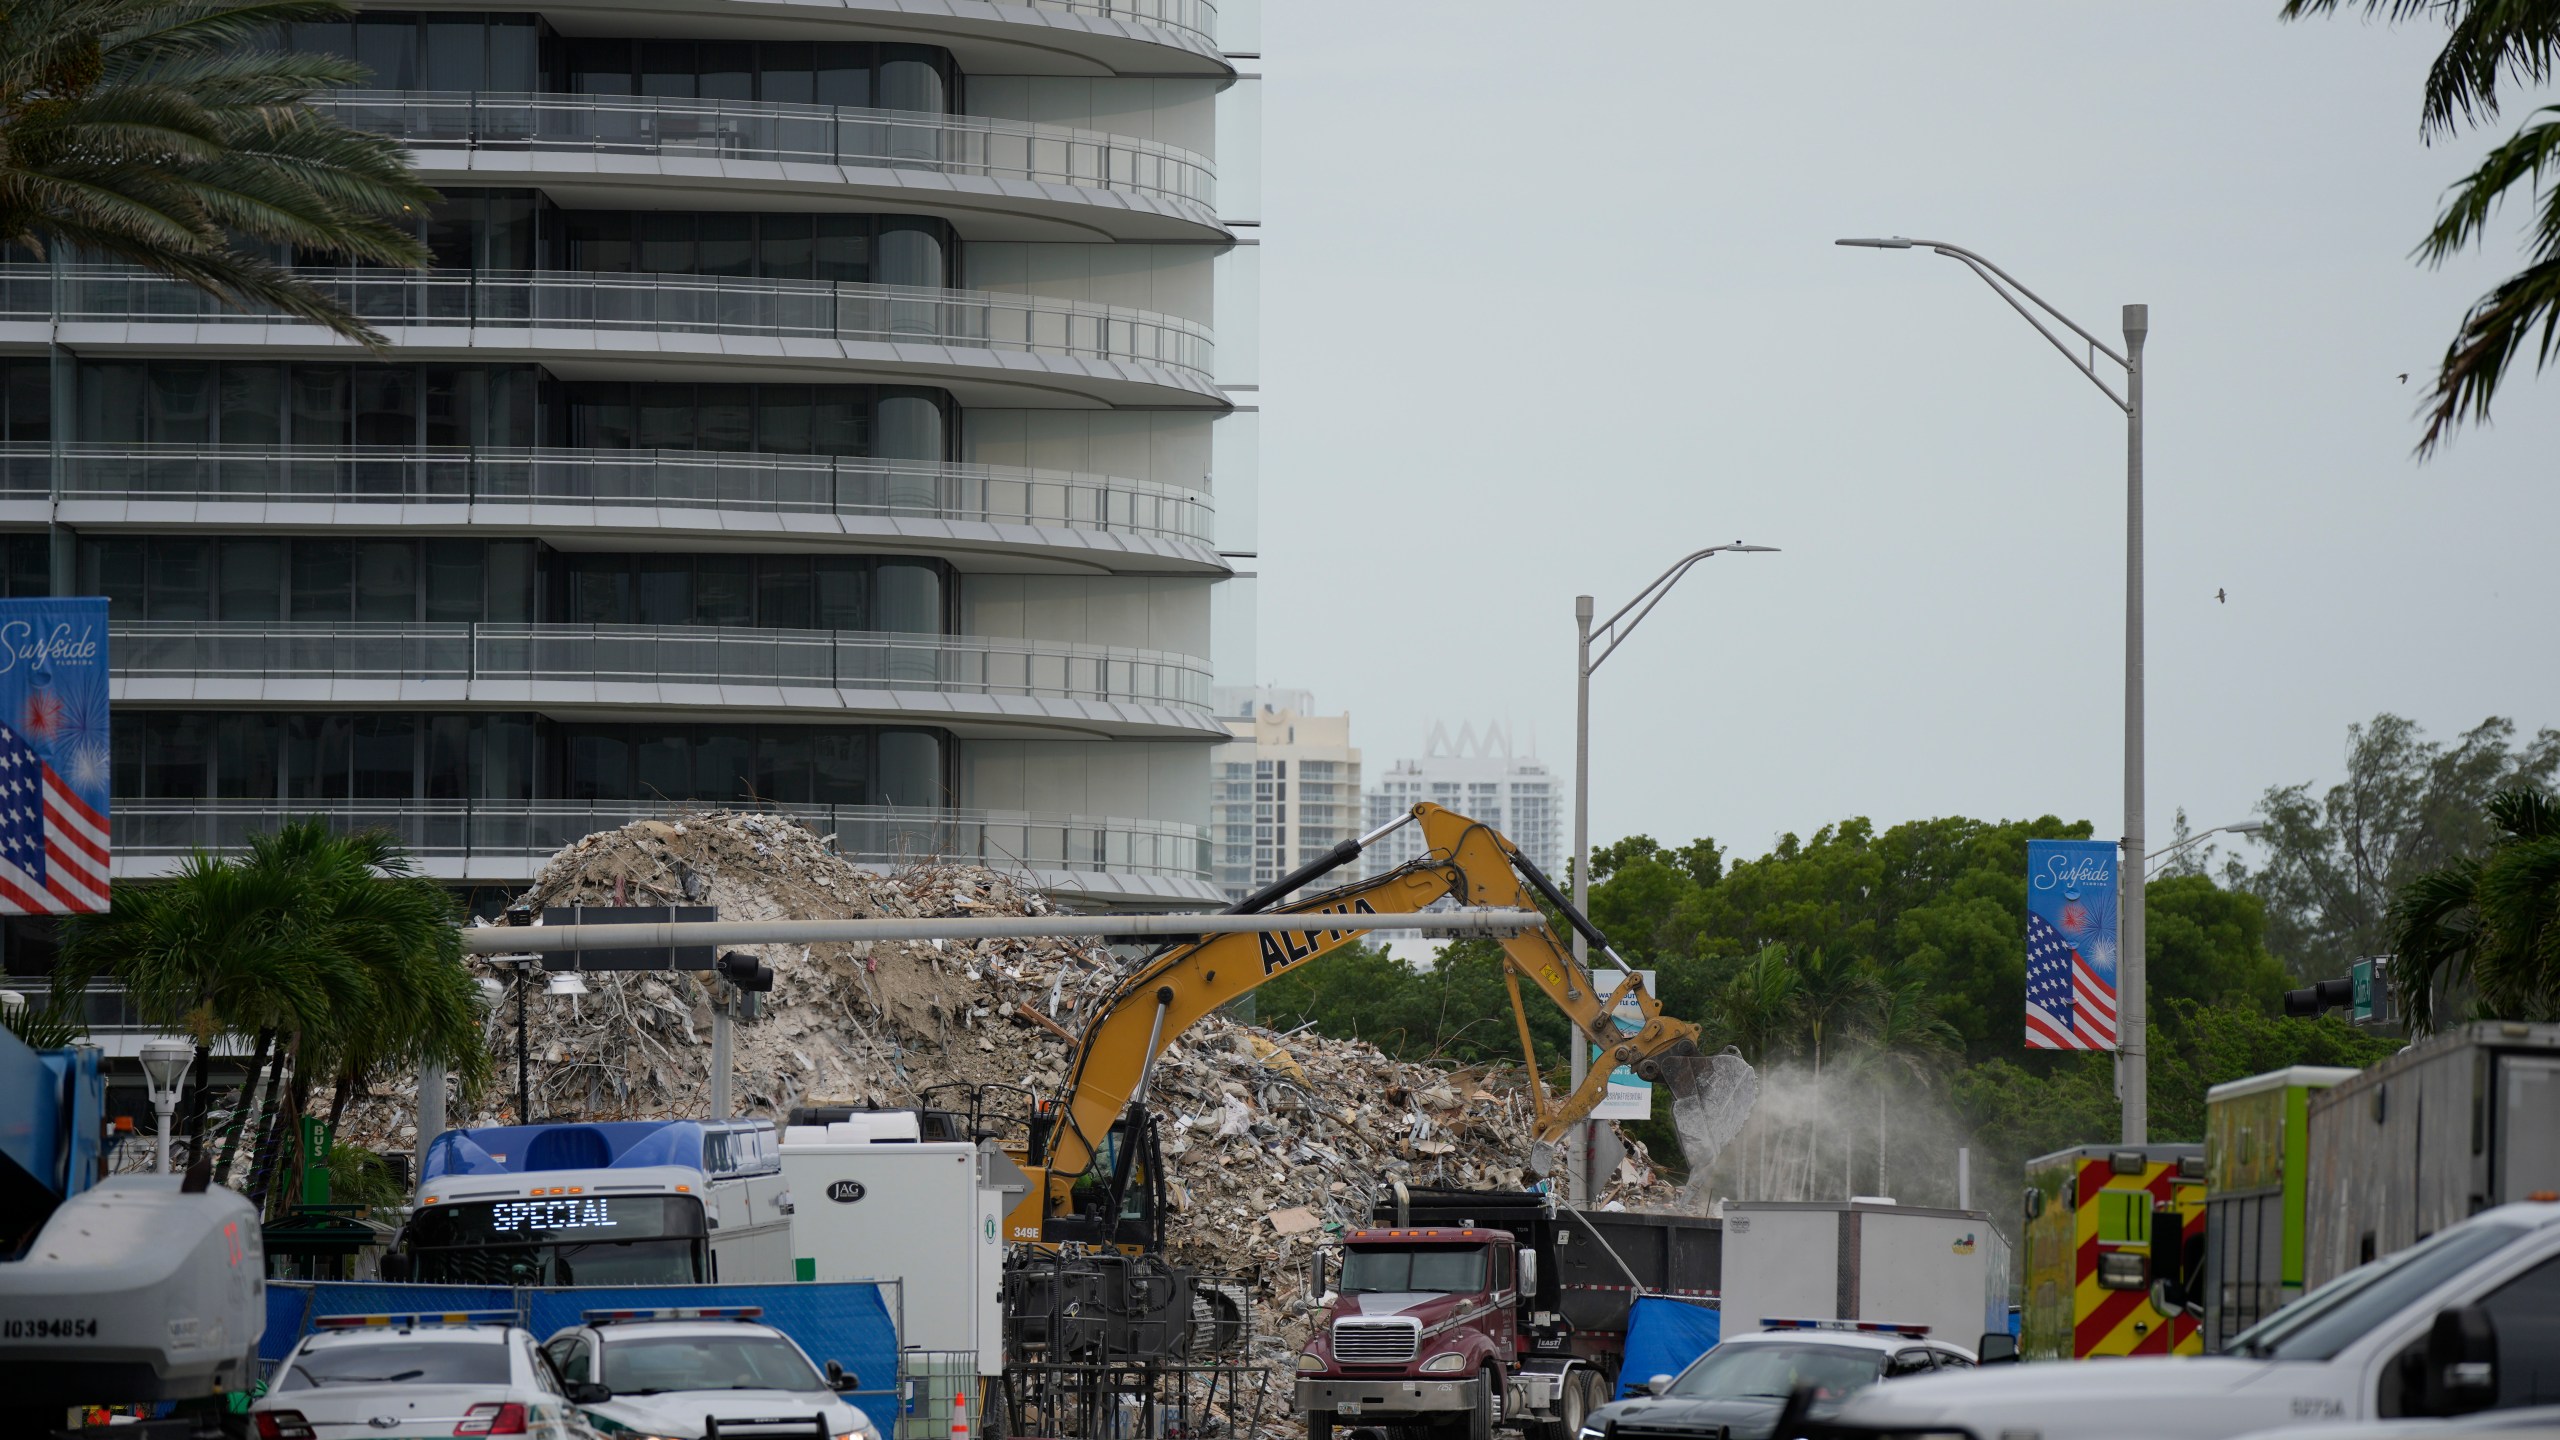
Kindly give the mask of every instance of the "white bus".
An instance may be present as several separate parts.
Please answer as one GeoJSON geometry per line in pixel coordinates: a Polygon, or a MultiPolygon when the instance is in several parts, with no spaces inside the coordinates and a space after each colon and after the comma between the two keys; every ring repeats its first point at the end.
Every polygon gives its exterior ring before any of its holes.
{"type": "Polygon", "coordinates": [[[428,1283],[534,1286],[787,1282],[793,1278],[790,1207],[771,1121],[662,1121],[563,1123],[450,1130],[436,1137],[423,1155],[412,1213],[385,1265],[385,1277],[428,1283]]]}

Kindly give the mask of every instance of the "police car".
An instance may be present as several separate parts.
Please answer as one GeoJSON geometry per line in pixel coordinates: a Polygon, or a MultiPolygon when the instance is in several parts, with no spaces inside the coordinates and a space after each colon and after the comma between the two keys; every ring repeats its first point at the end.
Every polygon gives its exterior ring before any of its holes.
{"type": "Polygon", "coordinates": [[[391,1315],[323,1316],[280,1364],[267,1393],[248,1408],[250,1432],[260,1440],[409,1440],[413,1437],[516,1436],[534,1440],[591,1440],[594,1431],[569,1401],[530,1333],[513,1325],[513,1310],[391,1315]]]}
{"type": "Polygon", "coordinates": [[[558,1331],[542,1347],[567,1391],[597,1432],[614,1440],[676,1440],[825,1437],[829,1440],[880,1440],[869,1419],[840,1393],[857,1388],[861,1380],[830,1361],[823,1371],[787,1335],[757,1322],[762,1307],[686,1307],[666,1309],[586,1311],[581,1324],[558,1331]]]}
{"type": "Polygon", "coordinates": [[[1880,1381],[1973,1368],[1977,1358],[1971,1350],[1927,1338],[1928,1327],[1919,1325],[1769,1318],[1760,1332],[1729,1335],[1674,1377],[1653,1376],[1645,1394],[1595,1409],[1582,1423],[1577,1440],[1633,1440],[1637,1437],[1704,1437],[1708,1440],[1767,1440],[1792,1394],[1803,1388],[1817,1413],[1880,1381]]]}

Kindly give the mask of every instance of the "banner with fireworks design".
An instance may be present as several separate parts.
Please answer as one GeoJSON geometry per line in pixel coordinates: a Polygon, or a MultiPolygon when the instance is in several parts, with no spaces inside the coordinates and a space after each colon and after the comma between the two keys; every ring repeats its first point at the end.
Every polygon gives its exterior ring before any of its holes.
{"type": "Polygon", "coordinates": [[[2025,1032],[2026,1048],[2106,1050],[2117,1049],[2117,846],[2114,842],[2031,840],[2029,844],[2025,1032]]]}
{"type": "Polygon", "coordinates": [[[109,909],[111,743],[109,734],[108,607],[104,598],[0,599],[0,914],[96,913],[109,909]]]}

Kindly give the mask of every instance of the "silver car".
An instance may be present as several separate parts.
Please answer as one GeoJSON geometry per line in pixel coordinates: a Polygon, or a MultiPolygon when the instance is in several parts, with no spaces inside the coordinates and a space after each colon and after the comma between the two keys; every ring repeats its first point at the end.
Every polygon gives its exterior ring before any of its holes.
{"type": "Polygon", "coordinates": [[[512,1311],[439,1315],[325,1316],[280,1364],[267,1393],[249,1407],[250,1432],[261,1440],[422,1440],[426,1437],[518,1436],[533,1440],[592,1440],[595,1431],[565,1397],[560,1382],[528,1331],[510,1324],[512,1311]]]}

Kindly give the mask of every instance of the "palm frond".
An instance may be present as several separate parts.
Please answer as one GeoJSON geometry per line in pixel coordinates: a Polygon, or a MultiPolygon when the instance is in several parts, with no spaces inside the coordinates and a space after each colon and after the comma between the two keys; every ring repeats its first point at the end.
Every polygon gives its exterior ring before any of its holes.
{"type": "Polygon", "coordinates": [[[2550,80],[2560,59],[2560,4],[2552,0],[2287,0],[2280,14],[2287,21],[2355,9],[2393,24],[2423,19],[2445,21],[2447,41],[2430,66],[2423,97],[2421,134],[2429,138],[2450,133],[2458,123],[2477,123],[2496,118],[2499,86],[2503,79],[2534,87],[2550,80]]]}

